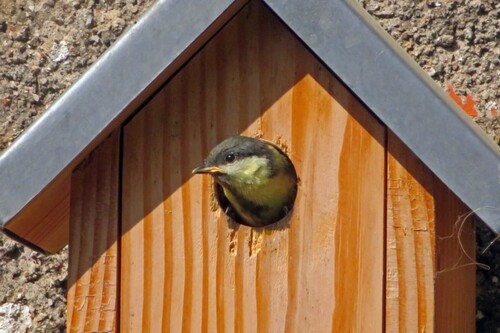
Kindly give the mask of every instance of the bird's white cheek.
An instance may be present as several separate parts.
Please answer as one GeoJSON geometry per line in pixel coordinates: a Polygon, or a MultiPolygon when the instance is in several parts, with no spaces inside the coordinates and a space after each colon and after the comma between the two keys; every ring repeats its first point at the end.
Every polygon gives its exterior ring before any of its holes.
{"type": "Polygon", "coordinates": [[[225,165],[222,167],[225,172],[230,178],[234,185],[238,184],[248,186],[257,186],[261,185],[268,177],[269,172],[268,169],[268,162],[265,158],[259,157],[250,157],[245,159],[237,161],[233,163],[225,165]]]}

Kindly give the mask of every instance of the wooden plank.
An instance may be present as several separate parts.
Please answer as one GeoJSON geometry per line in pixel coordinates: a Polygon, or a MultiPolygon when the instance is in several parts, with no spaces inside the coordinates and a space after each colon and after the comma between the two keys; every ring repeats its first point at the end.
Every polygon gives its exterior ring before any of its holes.
{"type": "Polygon", "coordinates": [[[121,294],[121,330],[125,332],[194,331],[243,332],[270,331],[342,331],[350,328],[362,332],[381,332],[383,316],[385,157],[384,148],[385,130],[321,63],[258,1],[247,6],[194,57],[144,108],[124,129],[121,294]],[[228,136],[238,134],[262,137],[286,145],[301,179],[298,197],[292,218],[277,225],[263,229],[240,226],[228,221],[212,199],[212,183],[209,177],[191,175],[192,168],[201,162],[212,147],[228,136]]]}
{"type": "MultiPolygon", "coordinates": [[[[474,325],[475,284],[474,279],[475,269],[473,265],[457,269],[452,268],[454,264],[462,265],[467,262],[457,243],[457,235],[452,232],[459,217],[467,210],[459,200],[393,133],[388,133],[387,222],[386,269],[386,332],[393,332],[474,332],[474,325]]],[[[470,254],[474,253],[474,237],[471,224],[467,224],[464,229],[465,248],[470,254]]]]}
{"type": "Polygon", "coordinates": [[[389,131],[388,140],[387,220],[386,289],[386,331],[391,332],[418,332],[433,331],[435,321],[434,314],[435,242],[435,205],[433,197],[433,182],[435,177],[423,164],[393,133],[389,131]]]}
{"type": "Polygon", "coordinates": [[[4,226],[9,235],[35,249],[43,252],[54,253],[60,250],[68,243],[70,197],[70,177],[68,173],[63,173],[47,186],[47,188],[34,199],[18,214],[7,224],[4,226]]]}
{"type": "Polygon", "coordinates": [[[475,255],[476,247],[475,226],[470,209],[457,198],[442,182],[438,182],[436,188],[436,232],[437,236],[436,249],[437,263],[436,261],[435,314],[436,319],[435,332],[476,332],[476,270],[475,255]]]}
{"type": "Polygon", "coordinates": [[[72,175],[71,206],[71,217],[70,228],[67,317],[67,332],[115,332],[117,327],[118,295],[118,231],[119,169],[119,155],[120,143],[119,132],[114,132],[109,138],[104,141],[72,175]]]}

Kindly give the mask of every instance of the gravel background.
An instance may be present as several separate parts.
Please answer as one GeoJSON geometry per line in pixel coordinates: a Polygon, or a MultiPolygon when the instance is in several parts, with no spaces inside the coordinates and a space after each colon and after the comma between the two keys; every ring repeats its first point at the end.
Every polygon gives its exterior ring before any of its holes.
{"type": "MultiPolygon", "coordinates": [[[[0,0],[0,151],[4,149],[69,87],[129,25],[134,24],[142,12],[152,4],[154,0],[0,0]]],[[[446,90],[482,128],[493,140],[500,140],[500,120],[498,106],[500,91],[500,48],[498,44],[500,37],[500,5],[495,0],[445,0],[441,1],[373,0],[358,0],[367,10],[400,44],[441,87],[446,90]]],[[[42,256],[0,235],[0,332],[59,332],[65,329],[65,295],[67,287],[67,250],[52,256],[42,256]]],[[[495,256],[500,250],[500,246],[497,242],[483,255],[478,257],[479,261],[492,267],[490,271],[478,269],[478,332],[500,332],[500,256],[495,256]]],[[[495,236],[478,222],[478,249],[484,248],[495,236]]]]}

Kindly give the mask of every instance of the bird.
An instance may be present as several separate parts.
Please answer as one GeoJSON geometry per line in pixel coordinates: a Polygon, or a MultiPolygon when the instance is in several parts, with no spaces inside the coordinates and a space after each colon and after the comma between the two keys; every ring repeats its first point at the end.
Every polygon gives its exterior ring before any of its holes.
{"type": "Polygon", "coordinates": [[[276,145],[268,141],[244,136],[232,136],[223,141],[211,150],[204,162],[193,170],[192,174],[209,174],[214,178],[216,192],[218,196],[220,206],[225,210],[226,214],[238,223],[253,227],[263,227],[277,222],[286,216],[292,209],[296,197],[298,177],[294,167],[288,156],[276,145]]]}

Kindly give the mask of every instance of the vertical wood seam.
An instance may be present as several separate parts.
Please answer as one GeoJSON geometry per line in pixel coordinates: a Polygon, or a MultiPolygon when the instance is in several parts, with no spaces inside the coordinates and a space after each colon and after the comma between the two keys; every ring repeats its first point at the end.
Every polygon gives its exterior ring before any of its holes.
{"type": "Polygon", "coordinates": [[[124,148],[124,125],[122,124],[119,131],[118,162],[118,177],[117,212],[118,222],[117,226],[116,255],[116,261],[117,265],[115,275],[116,273],[116,312],[114,330],[117,333],[121,333],[121,289],[121,275],[122,259],[121,255],[122,249],[122,202],[123,195],[122,191],[123,187],[123,170],[124,148]]]}
{"type": "Polygon", "coordinates": [[[389,148],[389,132],[387,126],[384,125],[384,188],[383,193],[384,197],[383,204],[383,234],[384,238],[383,247],[384,251],[383,260],[383,275],[382,310],[383,308],[382,317],[382,327],[381,331],[385,332],[387,325],[387,320],[386,316],[388,311],[387,310],[387,286],[388,276],[387,272],[388,266],[387,260],[388,254],[388,230],[389,226],[388,219],[388,195],[389,169],[388,162],[389,158],[388,154],[389,148]]]}

